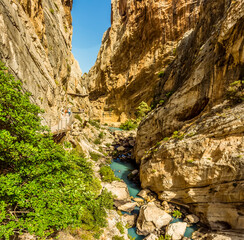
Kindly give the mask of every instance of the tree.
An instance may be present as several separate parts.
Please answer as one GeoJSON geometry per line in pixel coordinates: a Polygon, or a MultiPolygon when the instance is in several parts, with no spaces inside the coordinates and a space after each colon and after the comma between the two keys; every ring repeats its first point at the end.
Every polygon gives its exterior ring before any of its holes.
{"type": "Polygon", "coordinates": [[[41,237],[49,235],[61,229],[65,229],[69,226],[76,227],[84,227],[97,233],[106,223],[105,218],[106,215],[105,208],[111,208],[113,203],[112,196],[109,192],[104,192],[99,196],[101,186],[99,181],[93,177],[91,166],[86,160],[75,152],[67,153],[62,146],[55,143],[52,138],[46,127],[41,126],[41,120],[39,116],[41,112],[40,108],[30,102],[29,97],[30,93],[23,93],[20,81],[14,79],[14,77],[8,73],[4,64],[0,62],[0,239],[4,238],[8,239],[16,233],[29,232],[41,237]]]}

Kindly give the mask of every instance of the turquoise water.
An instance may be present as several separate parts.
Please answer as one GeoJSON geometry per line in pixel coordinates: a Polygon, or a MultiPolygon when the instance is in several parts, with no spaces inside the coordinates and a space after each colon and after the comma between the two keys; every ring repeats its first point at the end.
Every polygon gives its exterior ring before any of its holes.
{"type": "Polygon", "coordinates": [[[115,174],[115,176],[121,178],[119,179],[123,179],[126,184],[127,184],[130,195],[134,197],[138,197],[136,195],[138,194],[140,190],[139,186],[137,186],[134,182],[130,181],[127,177],[131,172],[131,171],[135,169],[135,167],[133,164],[126,162],[120,162],[120,160],[118,159],[112,161],[111,165],[110,165],[115,174]]]}
{"type": "MultiPolygon", "coordinates": [[[[127,177],[131,172],[133,170],[137,167],[131,163],[127,162],[123,162],[118,158],[114,159],[110,166],[114,172],[116,177],[118,177],[124,181],[127,184],[130,195],[134,197],[138,197],[139,196],[135,196],[139,193],[140,189],[140,186],[139,186],[127,178],[127,177]]],[[[128,231],[129,235],[137,240],[141,240],[145,238],[145,236],[141,236],[136,234],[136,227],[128,229],[128,231]]],[[[194,226],[188,227],[187,228],[184,236],[190,238],[191,238],[193,232],[197,230],[197,226],[195,224],[194,226]]],[[[176,219],[174,218],[171,223],[180,222],[184,221],[182,220],[184,219],[176,219]]],[[[139,209],[138,207],[130,214],[135,214],[133,213],[139,214],[139,209]]],[[[126,212],[122,212],[123,214],[126,212]]]]}
{"type": "Polygon", "coordinates": [[[113,131],[111,132],[117,131],[121,131],[123,130],[117,127],[109,127],[109,130],[113,131]]]}

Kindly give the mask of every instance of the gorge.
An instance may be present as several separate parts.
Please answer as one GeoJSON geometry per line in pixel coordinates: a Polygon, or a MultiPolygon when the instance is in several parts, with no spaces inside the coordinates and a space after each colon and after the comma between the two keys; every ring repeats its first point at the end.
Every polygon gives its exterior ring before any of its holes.
{"type": "MultiPolygon", "coordinates": [[[[111,132],[111,126],[118,126],[127,120],[136,119],[138,107],[143,101],[152,108],[141,120],[136,131],[132,131],[133,139],[120,146],[133,148],[133,159],[139,167],[138,175],[141,186],[155,196],[143,206],[145,212],[147,206],[154,208],[152,199],[157,203],[167,202],[187,209],[196,215],[209,232],[193,239],[231,239],[236,240],[244,238],[244,74],[244,0],[111,0],[111,26],[104,34],[95,65],[83,76],[79,65],[71,53],[72,27],[72,0],[0,0],[0,59],[8,68],[10,73],[23,82],[23,91],[31,93],[30,100],[46,111],[42,116],[42,123],[51,127],[59,123],[61,107],[70,106],[74,115],[74,123],[64,138],[73,148],[86,155],[93,162],[95,175],[102,180],[100,169],[103,164],[108,164],[107,155],[119,150],[116,141],[121,141],[131,133],[111,132]],[[95,161],[96,156],[101,159],[95,161]]],[[[110,230],[106,229],[100,239],[116,239],[120,233],[114,230],[114,235],[110,233],[116,224],[115,220],[109,220],[110,230]]],[[[85,239],[83,235],[72,236],[63,234],[60,239],[85,239]]],[[[111,216],[118,222],[124,222],[115,210],[111,216]]],[[[159,229],[154,230],[155,238],[146,238],[153,240],[160,238],[159,229]]],[[[187,239],[182,236],[171,239],[187,239]]],[[[140,231],[149,234],[141,227],[140,231]]],[[[108,183],[101,183],[104,188],[108,183]]],[[[122,235],[126,240],[127,234],[122,235]]]]}

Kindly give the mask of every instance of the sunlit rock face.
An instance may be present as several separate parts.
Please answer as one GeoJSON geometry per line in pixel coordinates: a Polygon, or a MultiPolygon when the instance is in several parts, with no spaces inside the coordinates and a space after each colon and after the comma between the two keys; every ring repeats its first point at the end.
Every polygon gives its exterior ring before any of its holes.
{"type": "Polygon", "coordinates": [[[71,53],[72,23],[71,14],[72,0],[56,0],[52,1],[46,0],[0,0],[0,58],[8,67],[10,71],[18,78],[23,81],[23,87],[32,93],[32,100],[43,108],[49,116],[48,118],[53,118],[57,115],[58,107],[70,105],[75,107],[76,101],[65,93],[76,92],[82,93],[86,90],[80,85],[81,71],[78,64],[71,53]]]}
{"type": "Polygon", "coordinates": [[[93,104],[93,115],[103,119],[113,121],[119,121],[133,116],[136,109],[141,101],[151,102],[154,95],[155,87],[159,80],[158,73],[166,68],[172,61],[175,57],[176,52],[175,50],[181,39],[183,39],[196,25],[199,13],[200,0],[178,1],[154,0],[137,1],[133,0],[112,0],[111,28],[106,31],[103,38],[101,47],[95,65],[90,71],[86,79],[89,84],[90,98],[93,104]],[[105,110],[104,115],[101,113],[105,110]]]}
{"type": "Polygon", "coordinates": [[[214,229],[242,231],[244,227],[244,136],[244,115],[243,88],[239,93],[240,99],[234,105],[227,97],[227,91],[231,83],[244,79],[244,1],[235,1],[221,0],[213,1],[207,0],[202,3],[200,9],[200,16],[195,28],[179,45],[176,51],[176,58],[166,69],[164,75],[159,82],[155,95],[155,100],[164,99],[165,102],[148,114],[139,126],[134,155],[140,166],[140,176],[142,187],[152,189],[162,199],[189,205],[194,212],[206,223],[214,229]]]}

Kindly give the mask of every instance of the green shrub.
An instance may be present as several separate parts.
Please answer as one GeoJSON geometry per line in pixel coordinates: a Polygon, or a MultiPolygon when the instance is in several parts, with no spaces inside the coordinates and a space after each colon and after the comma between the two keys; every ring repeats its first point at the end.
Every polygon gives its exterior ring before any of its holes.
{"type": "Polygon", "coordinates": [[[98,137],[101,139],[104,137],[104,132],[100,132],[98,137]]]}
{"type": "Polygon", "coordinates": [[[112,239],[113,240],[124,240],[124,238],[125,237],[121,236],[115,235],[117,236],[113,236],[112,239]]]}
{"type": "Polygon", "coordinates": [[[100,171],[101,177],[102,175],[102,180],[105,182],[109,182],[111,183],[113,181],[117,181],[115,180],[119,181],[120,179],[116,177],[115,176],[113,170],[109,167],[111,166],[107,166],[105,165],[101,167],[99,173],[100,171]]]}
{"type": "Polygon", "coordinates": [[[54,14],[54,9],[49,9],[50,13],[53,14],[54,14]]]}
{"type": "Polygon", "coordinates": [[[81,119],[80,115],[77,114],[73,117],[76,119],[79,121],[80,121],[81,125],[83,123],[82,118],[81,119]]]}
{"type": "Polygon", "coordinates": [[[133,130],[137,128],[138,126],[137,122],[135,121],[137,120],[135,120],[129,119],[131,120],[127,120],[124,124],[123,122],[120,126],[121,129],[126,130],[133,130]]]}
{"type": "Polygon", "coordinates": [[[182,217],[182,213],[178,210],[174,210],[176,211],[173,211],[173,217],[177,218],[181,218],[182,217]]]}
{"type": "Polygon", "coordinates": [[[171,136],[173,139],[177,139],[182,140],[185,136],[185,134],[183,133],[177,132],[179,131],[174,131],[173,135],[171,136]]]}
{"type": "Polygon", "coordinates": [[[163,78],[165,74],[165,73],[166,72],[162,71],[158,73],[158,77],[161,78],[163,78]]]}
{"type": "Polygon", "coordinates": [[[94,144],[99,145],[97,144],[101,144],[101,140],[98,138],[94,140],[94,144]]]}
{"type": "Polygon", "coordinates": [[[92,126],[96,127],[98,130],[100,127],[100,121],[98,120],[93,120],[89,119],[88,123],[92,126]]]}
{"type": "Polygon", "coordinates": [[[89,230],[97,231],[102,227],[106,225],[106,208],[112,208],[113,204],[112,194],[104,190],[100,196],[99,194],[101,187],[99,180],[94,178],[91,164],[85,159],[75,152],[66,152],[61,145],[57,145],[53,140],[51,134],[47,132],[47,128],[41,126],[41,120],[39,116],[41,112],[40,108],[32,104],[29,99],[30,93],[23,93],[20,81],[16,81],[10,74],[6,73],[6,69],[2,63],[0,63],[0,175],[0,239],[8,239],[16,233],[28,232],[37,236],[43,238],[61,229],[65,229],[69,226],[76,227],[84,227],[89,230]]]}
{"type": "Polygon", "coordinates": [[[133,237],[129,235],[128,234],[128,238],[131,240],[135,240],[135,237],[133,237]]]}
{"type": "Polygon", "coordinates": [[[141,120],[142,118],[146,116],[146,115],[151,109],[152,108],[148,106],[147,103],[146,103],[143,101],[142,101],[137,108],[137,110],[136,114],[137,118],[141,120]]]}
{"type": "Polygon", "coordinates": [[[125,232],[122,222],[118,222],[116,223],[116,227],[120,232],[122,234],[126,233],[125,232]]]}
{"type": "Polygon", "coordinates": [[[98,161],[101,157],[100,155],[93,152],[89,152],[89,154],[92,160],[94,161],[98,161]]]}

